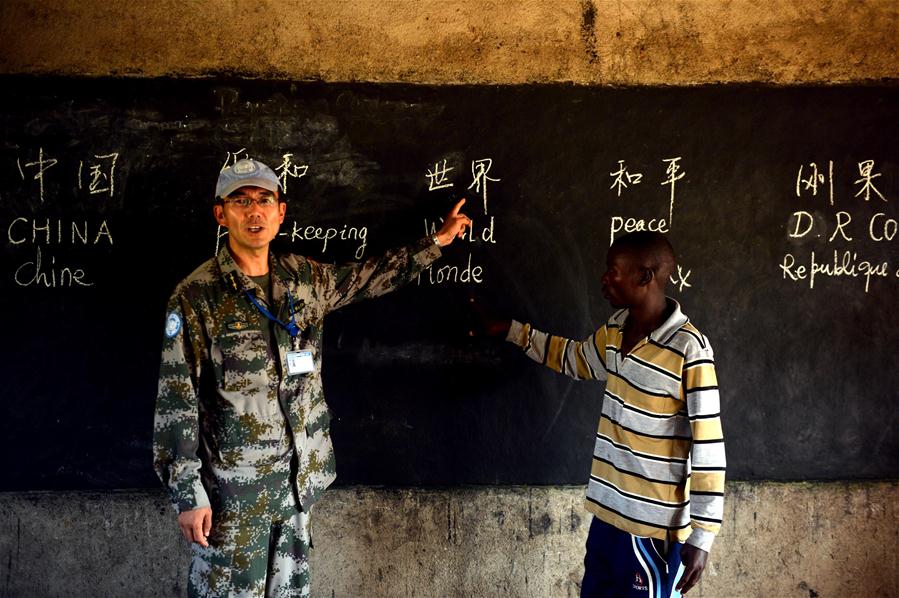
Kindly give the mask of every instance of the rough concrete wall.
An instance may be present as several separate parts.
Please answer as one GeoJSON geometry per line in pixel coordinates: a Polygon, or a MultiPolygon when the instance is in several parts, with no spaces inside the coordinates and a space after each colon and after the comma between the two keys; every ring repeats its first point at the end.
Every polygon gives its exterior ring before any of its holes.
{"type": "Polygon", "coordinates": [[[851,82],[899,78],[899,3],[894,0],[583,0],[455,0],[422,0],[415,2],[360,0],[222,0],[109,2],[105,0],[4,0],[0,5],[0,74],[16,73],[103,76],[199,76],[222,74],[301,80],[497,84],[563,82],[610,85],[684,85],[741,82],[792,84],[851,82]]]}
{"type": "MultiPolygon", "coordinates": [[[[440,490],[333,488],[313,512],[313,596],[339,598],[423,597],[520,598],[577,597],[589,516],[582,506],[583,488],[493,487],[440,490]]],[[[811,484],[730,483],[728,487],[725,521],[702,583],[689,595],[695,598],[871,598],[895,596],[899,581],[899,558],[895,549],[899,528],[899,483],[811,484]]],[[[183,596],[189,552],[176,529],[175,516],[162,492],[0,494],[0,597],[74,596],[183,596]]]]}

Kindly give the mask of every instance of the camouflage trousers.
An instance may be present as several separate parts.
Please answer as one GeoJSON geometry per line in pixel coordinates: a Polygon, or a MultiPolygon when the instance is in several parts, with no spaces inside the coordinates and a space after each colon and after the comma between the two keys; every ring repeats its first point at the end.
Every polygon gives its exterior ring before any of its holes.
{"type": "Polygon", "coordinates": [[[248,522],[245,518],[229,517],[227,512],[219,513],[214,522],[207,549],[193,542],[188,588],[189,597],[217,597],[264,598],[308,597],[310,593],[309,572],[309,552],[311,545],[309,514],[297,511],[283,520],[267,517],[248,522]]]}

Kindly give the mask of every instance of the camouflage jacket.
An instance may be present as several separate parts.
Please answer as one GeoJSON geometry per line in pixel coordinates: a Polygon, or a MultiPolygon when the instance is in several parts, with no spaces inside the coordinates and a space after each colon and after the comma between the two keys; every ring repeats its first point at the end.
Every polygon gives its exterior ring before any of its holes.
{"type": "Polygon", "coordinates": [[[225,510],[231,498],[236,505],[268,498],[293,505],[295,501],[267,487],[269,481],[286,480],[292,458],[297,459],[295,489],[301,508],[307,510],[336,477],[334,453],[329,433],[330,414],[324,399],[320,374],[324,315],[357,300],[382,295],[406,283],[440,256],[440,251],[428,237],[415,244],[357,264],[338,266],[321,264],[297,255],[269,255],[273,303],[268,310],[285,323],[290,320],[290,294],[301,333],[293,339],[279,325],[274,327],[278,356],[273,356],[260,327],[269,323],[245,295],[247,290],[266,306],[263,290],[239,269],[226,246],[178,285],[169,301],[156,404],[154,432],[154,468],[167,489],[178,512],[204,506],[225,510]],[[312,373],[288,376],[286,354],[295,350],[311,351],[315,367],[312,373]]]}

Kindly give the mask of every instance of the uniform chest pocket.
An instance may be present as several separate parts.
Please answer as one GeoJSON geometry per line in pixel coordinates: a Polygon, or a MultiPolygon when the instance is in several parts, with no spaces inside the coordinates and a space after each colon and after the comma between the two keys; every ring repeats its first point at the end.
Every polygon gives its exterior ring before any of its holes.
{"type": "Polygon", "coordinates": [[[268,349],[262,331],[250,329],[237,332],[227,332],[219,337],[218,342],[221,353],[220,358],[220,385],[223,390],[241,392],[249,398],[257,394],[267,395],[269,388],[269,366],[268,349]]]}

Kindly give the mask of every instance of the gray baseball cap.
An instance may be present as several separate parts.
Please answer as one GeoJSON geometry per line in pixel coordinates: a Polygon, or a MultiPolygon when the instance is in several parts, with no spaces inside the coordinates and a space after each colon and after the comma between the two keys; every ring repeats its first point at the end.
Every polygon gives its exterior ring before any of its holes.
{"type": "Polygon", "coordinates": [[[251,159],[241,159],[229,167],[224,169],[220,172],[216,186],[216,198],[225,198],[239,188],[246,186],[254,186],[278,193],[280,185],[279,179],[273,170],[261,162],[251,159]]]}

